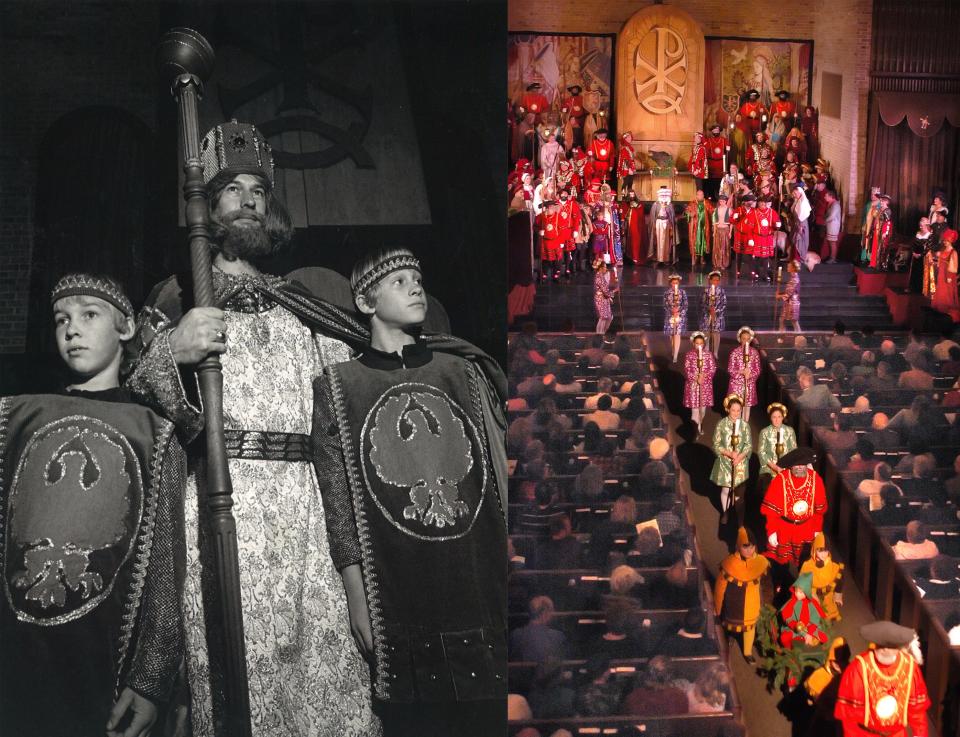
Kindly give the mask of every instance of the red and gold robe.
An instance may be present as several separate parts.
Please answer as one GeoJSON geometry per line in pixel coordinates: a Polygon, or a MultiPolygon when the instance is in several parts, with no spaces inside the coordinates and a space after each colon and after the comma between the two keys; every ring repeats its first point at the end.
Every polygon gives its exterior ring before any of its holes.
{"type": "Polygon", "coordinates": [[[926,712],[930,705],[926,687],[920,668],[909,654],[900,652],[896,662],[888,666],[880,664],[876,659],[874,651],[868,650],[855,658],[842,674],[834,716],[842,723],[844,737],[874,737],[879,734],[891,737],[902,737],[906,735],[906,726],[911,727],[914,737],[927,737],[926,712]]]}
{"type": "Polygon", "coordinates": [[[792,562],[799,566],[804,545],[813,541],[816,534],[823,530],[823,517],[827,507],[825,489],[821,476],[815,471],[809,468],[803,478],[795,476],[790,469],[785,469],[773,479],[767,490],[760,510],[766,519],[766,529],[768,536],[777,533],[777,545],[765,551],[764,555],[780,563],[792,562]]]}

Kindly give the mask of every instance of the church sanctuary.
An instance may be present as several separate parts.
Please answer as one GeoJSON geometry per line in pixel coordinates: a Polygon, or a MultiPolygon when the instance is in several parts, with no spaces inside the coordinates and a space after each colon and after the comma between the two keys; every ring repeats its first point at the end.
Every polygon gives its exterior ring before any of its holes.
{"type": "Polygon", "coordinates": [[[960,303],[957,242],[960,201],[960,4],[951,0],[823,0],[781,5],[751,0],[509,0],[507,45],[508,419],[510,562],[508,589],[510,737],[835,737],[960,736],[960,303]]]}

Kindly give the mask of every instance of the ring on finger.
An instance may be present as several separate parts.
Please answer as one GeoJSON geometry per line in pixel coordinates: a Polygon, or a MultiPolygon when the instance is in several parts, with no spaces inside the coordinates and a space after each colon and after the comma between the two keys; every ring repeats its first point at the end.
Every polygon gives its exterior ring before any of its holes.
{"type": "Polygon", "coordinates": [[[226,336],[225,332],[221,330],[217,330],[219,331],[216,331],[215,336],[219,342],[225,342],[226,336]]]}

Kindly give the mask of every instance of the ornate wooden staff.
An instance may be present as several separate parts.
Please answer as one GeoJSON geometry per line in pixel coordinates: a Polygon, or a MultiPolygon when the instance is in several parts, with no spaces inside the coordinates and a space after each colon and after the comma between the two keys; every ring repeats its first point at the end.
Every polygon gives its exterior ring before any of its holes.
{"type": "MultiPolygon", "coordinates": [[[[198,364],[197,371],[204,412],[207,459],[207,495],[219,611],[210,618],[221,623],[222,638],[208,638],[213,655],[213,642],[222,641],[222,651],[217,653],[223,664],[225,712],[222,725],[225,735],[243,737],[251,736],[249,697],[246,667],[236,527],[232,511],[232,488],[225,447],[222,400],[223,381],[219,357],[212,352],[198,364]]],[[[208,223],[209,212],[200,154],[200,136],[197,107],[204,82],[212,72],[215,60],[213,49],[202,35],[189,28],[174,28],[162,37],[157,50],[157,60],[161,73],[171,84],[171,91],[179,106],[179,121],[184,157],[185,180],[183,189],[190,246],[195,306],[202,307],[214,306],[208,223]]]]}

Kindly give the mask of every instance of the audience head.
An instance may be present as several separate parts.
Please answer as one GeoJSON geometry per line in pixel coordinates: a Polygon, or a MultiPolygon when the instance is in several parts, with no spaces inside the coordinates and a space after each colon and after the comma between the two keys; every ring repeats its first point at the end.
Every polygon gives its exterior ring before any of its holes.
{"type": "Polygon", "coordinates": [[[603,394],[608,394],[612,392],[613,388],[613,382],[611,378],[607,376],[599,378],[597,383],[598,387],[598,393],[603,394]]]}
{"type": "Polygon", "coordinates": [[[548,365],[553,366],[559,365],[561,363],[560,352],[558,349],[550,349],[545,353],[545,358],[548,365]]]}
{"type": "Polygon", "coordinates": [[[669,443],[665,438],[659,437],[655,437],[650,440],[648,449],[650,459],[653,461],[661,461],[669,453],[670,447],[669,443]]]}
{"type": "Polygon", "coordinates": [[[621,495],[612,505],[610,516],[611,523],[628,524],[635,524],[637,520],[637,504],[635,499],[628,495],[621,495]]]}
{"type": "Polygon", "coordinates": [[[870,367],[874,366],[876,362],[876,358],[874,352],[869,350],[862,353],[860,362],[862,366],[870,367]]]}
{"type": "Polygon", "coordinates": [[[633,548],[641,557],[651,555],[657,552],[661,545],[660,537],[657,531],[650,526],[641,530],[637,535],[634,541],[633,548]]]}
{"type": "Polygon", "coordinates": [[[609,411],[612,406],[612,400],[609,394],[604,394],[597,400],[597,406],[598,410],[605,411],[609,411]]]}
{"type": "Polygon", "coordinates": [[[603,358],[601,362],[601,370],[608,372],[612,372],[616,370],[620,363],[620,359],[618,355],[614,353],[608,353],[603,358]]]}
{"type": "Polygon", "coordinates": [[[596,334],[590,337],[589,346],[592,348],[603,348],[603,335],[596,334]]]}
{"type": "Polygon", "coordinates": [[[869,400],[867,396],[863,395],[857,397],[854,403],[854,413],[859,414],[864,414],[870,412],[871,409],[869,400]]]}
{"type": "Polygon", "coordinates": [[[915,457],[913,461],[912,472],[912,476],[917,479],[933,479],[936,469],[936,463],[935,459],[932,455],[924,453],[915,457]]]}
{"type": "Polygon", "coordinates": [[[876,370],[878,378],[889,378],[891,374],[891,366],[889,362],[881,360],[877,365],[876,370]]]}
{"type": "MultiPolygon", "coordinates": [[[[616,635],[625,635],[630,627],[632,618],[633,608],[630,603],[622,600],[614,599],[606,602],[604,607],[607,629],[608,633],[616,635]]],[[[619,568],[629,568],[629,566],[622,566],[619,568]]]]}
{"type": "Polygon", "coordinates": [[[660,690],[668,687],[674,679],[673,670],[669,658],[663,655],[657,655],[649,660],[645,671],[642,677],[642,684],[637,684],[648,689],[660,690]]]}
{"type": "Polygon", "coordinates": [[[611,571],[610,580],[610,590],[613,595],[626,596],[631,595],[633,589],[643,583],[643,578],[639,572],[629,565],[619,565],[611,571]]]}
{"type": "Polygon", "coordinates": [[[870,440],[865,437],[859,437],[855,446],[857,454],[864,460],[872,460],[875,452],[875,446],[870,440]]]}
{"type": "Polygon", "coordinates": [[[888,416],[882,412],[878,412],[873,415],[871,425],[872,429],[880,431],[885,430],[889,422],[888,416]]]}
{"type": "Polygon", "coordinates": [[[571,536],[572,530],[572,524],[569,516],[565,513],[554,516],[550,519],[549,526],[550,537],[554,540],[561,540],[571,536]]]}
{"type": "Polygon", "coordinates": [[[874,469],[873,479],[877,481],[888,482],[892,479],[892,469],[890,465],[886,463],[879,463],[874,469]]]}
{"type": "Polygon", "coordinates": [[[850,415],[847,413],[836,413],[834,417],[834,425],[836,430],[840,432],[849,432],[852,425],[852,421],[850,415]]]}
{"type": "Polygon", "coordinates": [[[640,480],[651,486],[665,486],[667,477],[669,473],[668,467],[661,461],[655,460],[651,460],[644,465],[641,471],[640,480]]]}
{"type": "Polygon", "coordinates": [[[556,373],[558,384],[565,385],[573,384],[575,379],[573,366],[568,365],[561,365],[556,373]]]}
{"type": "Polygon", "coordinates": [[[598,499],[602,497],[604,492],[604,481],[602,468],[594,463],[589,463],[580,473],[575,481],[574,485],[575,491],[579,497],[586,499],[598,499]]]}
{"type": "Polygon", "coordinates": [[[881,507],[894,506],[898,503],[901,497],[901,494],[897,486],[891,483],[881,486],[879,495],[882,503],[881,507]]]}
{"type": "Polygon", "coordinates": [[[588,450],[592,451],[598,449],[602,442],[603,438],[603,434],[596,422],[591,421],[584,424],[584,450],[588,450]]]}
{"type": "Polygon", "coordinates": [[[694,684],[694,690],[701,700],[715,707],[722,708],[726,703],[730,682],[730,673],[725,664],[717,662],[710,665],[700,672],[694,684]]]}
{"type": "Polygon", "coordinates": [[[544,595],[540,595],[532,598],[528,606],[531,621],[535,621],[542,624],[549,622],[553,615],[555,610],[554,604],[550,597],[544,595]]]}
{"type": "Polygon", "coordinates": [[[894,342],[890,339],[886,339],[882,341],[880,348],[881,352],[884,356],[891,356],[895,355],[896,351],[896,346],[894,342]]]}
{"type": "Polygon", "coordinates": [[[535,492],[535,500],[538,505],[543,506],[547,506],[557,498],[557,487],[553,481],[541,481],[537,486],[535,492]]]}
{"type": "Polygon", "coordinates": [[[549,397],[542,397],[538,403],[536,413],[536,419],[539,424],[544,425],[552,417],[557,414],[557,405],[553,398],[549,397]]]}
{"type": "Polygon", "coordinates": [[[837,335],[843,335],[845,332],[845,324],[839,320],[834,323],[834,333],[837,335]]]}
{"type": "Polygon", "coordinates": [[[960,347],[956,346],[951,346],[948,351],[949,357],[952,362],[960,361],[960,347]]]}
{"type": "Polygon", "coordinates": [[[797,381],[801,388],[805,390],[813,385],[814,379],[813,373],[807,366],[802,366],[797,369],[796,373],[797,381]]]}
{"type": "Polygon", "coordinates": [[[798,335],[794,337],[794,349],[806,349],[808,344],[807,338],[803,335],[798,335]]]}
{"type": "Polygon", "coordinates": [[[919,544],[925,542],[927,538],[927,532],[926,527],[920,520],[911,520],[906,526],[906,534],[907,542],[913,544],[919,544]]]}

